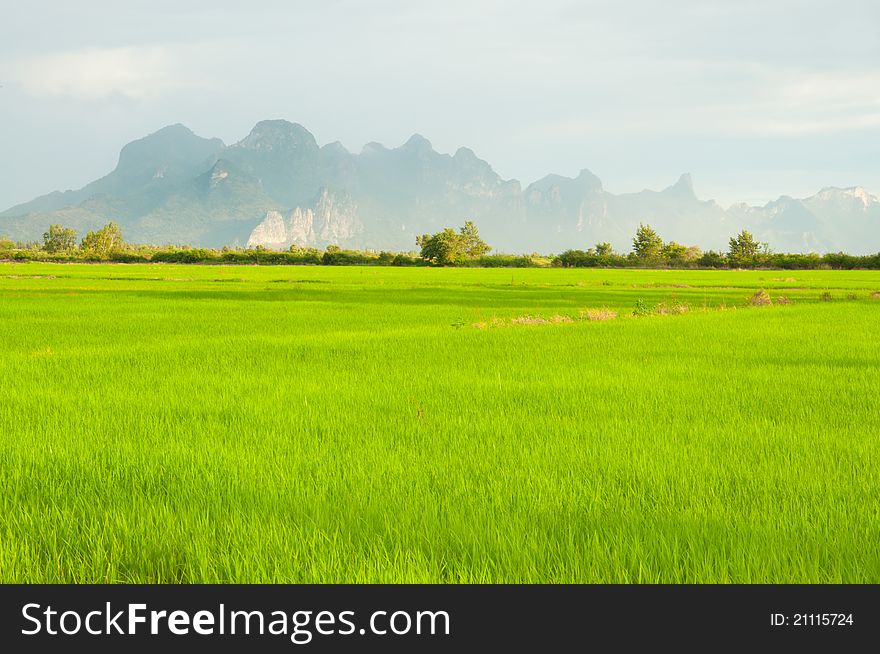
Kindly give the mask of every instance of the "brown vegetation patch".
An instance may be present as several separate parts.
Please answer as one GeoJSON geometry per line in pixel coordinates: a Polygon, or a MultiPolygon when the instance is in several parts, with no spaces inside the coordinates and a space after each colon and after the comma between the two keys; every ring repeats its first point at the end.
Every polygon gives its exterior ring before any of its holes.
{"type": "Polygon", "coordinates": [[[788,297],[784,296],[780,296],[775,300],[776,304],[781,305],[789,305],[792,303],[790,299],[788,297]]]}
{"type": "Polygon", "coordinates": [[[689,312],[690,308],[688,304],[686,303],[675,301],[671,301],[669,302],[663,302],[657,305],[654,312],[659,315],[680,315],[689,312]]]}
{"type": "Polygon", "coordinates": [[[586,309],[580,312],[579,316],[581,320],[598,321],[603,321],[616,319],[618,316],[617,312],[607,308],[600,308],[598,309],[586,309]]]}
{"type": "Polygon", "coordinates": [[[566,323],[573,322],[571,318],[559,315],[555,315],[549,318],[544,318],[539,316],[525,315],[511,319],[511,324],[522,325],[540,325],[566,323]]]}
{"type": "Polygon", "coordinates": [[[875,291],[870,294],[870,298],[873,299],[880,299],[880,291],[875,291]]]}
{"type": "Polygon", "coordinates": [[[766,290],[762,289],[755,292],[753,296],[750,298],[749,303],[753,306],[765,306],[772,305],[772,300],[769,294],[766,290]]]}

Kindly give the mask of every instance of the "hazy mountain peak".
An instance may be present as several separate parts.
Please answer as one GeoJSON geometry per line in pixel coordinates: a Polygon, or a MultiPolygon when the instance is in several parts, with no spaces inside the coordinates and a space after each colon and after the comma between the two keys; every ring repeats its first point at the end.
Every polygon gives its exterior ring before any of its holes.
{"type": "Polygon", "coordinates": [[[195,136],[193,131],[181,123],[173,123],[175,124],[168,125],[144,137],[146,139],[159,136],[182,137],[195,136]]]}
{"type": "Polygon", "coordinates": [[[866,208],[872,204],[878,202],[878,198],[870,194],[861,186],[855,186],[846,188],[832,187],[826,187],[820,190],[814,198],[825,201],[838,201],[855,200],[860,202],[866,208]]]}
{"type": "Polygon", "coordinates": [[[156,169],[155,175],[162,177],[162,167],[178,161],[197,163],[222,150],[224,146],[220,139],[207,139],[198,136],[185,126],[178,123],[163,128],[140,139],[131,142],[124,146],[120,152],[117,171],[134,170],[156,169]]]}
{"type": "Polygon", "coordinates": [[[411,136],[401,147],[403,149],[413,151],[422,152],[433,151],[433,147],[429,140],[417,133],[411,136]]]}
{"type": "Polygon", "coordinates": [[[602,190],[602,183],[599,177],[594,174],[588,169],[585,168],[580,170],[577,180],[587,188],[598,190],[602,190]]]}
{"type": "Polygon", "coordinates": [[[696,197],[695,196],[691,173],[683,173],[674,185],[664,190],[667,192],[674,192],[678,194],[696,197]]]}
{"type": "Polygon", "coordinates": [[[247,136],[235,146],[243,149],[268,151],[279,150],[291,150],[301,148],[306,148],[312,150],[317,150],[318,146],[314,136],[300,124],[281,119],[259,121],[247,136]]]}
{"type": "Polygon", "coordinates": [[[366,154],[386,152],[389,150],[384,145],[376,141],[372,141],[365,144],[362,149],[362,154],[366,154]]]}
{"type": "Polygon", "coordinates": [[[339,140],[324,145],[321,149],[326,152],[336,154],[336,153],[345,154],[349,154],[348,150],[344,146],[339,140]]]}

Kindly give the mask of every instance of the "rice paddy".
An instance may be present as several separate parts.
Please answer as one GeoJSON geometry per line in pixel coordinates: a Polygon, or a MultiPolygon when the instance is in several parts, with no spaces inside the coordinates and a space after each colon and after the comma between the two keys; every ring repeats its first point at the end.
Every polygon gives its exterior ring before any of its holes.
{"type": "Polygon", "coordinates": [[[880,583],[880,271],[704,271],[40,264],[0,264],[0,582],[193,582],[736,583],[880,583]]]}

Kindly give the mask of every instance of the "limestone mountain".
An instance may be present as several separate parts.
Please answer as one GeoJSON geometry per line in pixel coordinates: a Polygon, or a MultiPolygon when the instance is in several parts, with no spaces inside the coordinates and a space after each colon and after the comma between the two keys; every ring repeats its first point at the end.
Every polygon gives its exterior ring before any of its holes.
{"type": "Polygon", "coordinates": [[[115,170],[79,190],[51,193],[0,213],[0,235],[20,240],[37,240],[50,223],[62,223],[82,233],[114,219],[131,242],[204,246],[243,245],[285,248],[294,245],[414,250],[416,235],[475,220],[485,239],[501,252],[557,252],[569,248],[586,248],[600,241],[610,241],[618,250],[627,251],[638,223],[649,223],[667,240],[724,250],[729,237],[746,227],[777,251],[842,250],[859,253],[880,251],[880,201],[861,188],[827,188],[807,199],[783,197],[760,208],[739,203],[726,210],[714,202],[698,199],[688,173],[664,190],[617,194],[606,192],[600,179],[586,169],[573,178],[550,174],[523,189],[518,181],[503,179],[470,149],[460,148],[453,155],[437,153],[428,140],[417,134],[395,149],[371,142],[355,155],[336,142],[320,146],[312,134],[301,125],[280,119],[259,122],[246,137],[231,146],[198,136],[182,125],[172,125],[123,147],[115,170]]]}

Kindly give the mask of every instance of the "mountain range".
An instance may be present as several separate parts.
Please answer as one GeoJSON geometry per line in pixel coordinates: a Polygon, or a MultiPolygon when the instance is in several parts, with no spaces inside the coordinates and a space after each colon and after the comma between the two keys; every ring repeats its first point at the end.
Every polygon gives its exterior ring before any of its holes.
{"type": "Polygon", "coordinates": [[[453,155],[437,153],[426,138],[416,134],[396,149],[370,142],[356,155],[337,142],[319,146],[313,135],[300,125],[282,119],[259,122],[243,140],[228,146],[218,139],[201,138],[182,125],[171,125],[123,147],[115,170],[80,189],[50,193],[0,213],[0,235],[19,240],[38,240],[50,223],[60,223],[84,233],[112,220],[120,224],[128,242],[212,247],[245,245],[284,249],[294,244],[321,247],[334,243],[343,247],[410,251],[416,249],[415,236],[474,219],[484,239],[500,252],[557,252],[571,248],[585,249],[604,240],[625,252],[639,223],[650,223],[664,239],[708,249],[726,249],[727,239],[745,227],[776,251],[845,251],[858,254],[880,251],[880,200],[860,187],[823,189],[811,197],[800,199],[784,196],[761,207],[738,203],[728,208],[697,198],[689,173],[664,190],[617,194],[605,192],[601,180],[585,168],[574,178],[551,174],[523,188],[517,180],[504,180],[469,148],[459,148],[453,155]]]}

